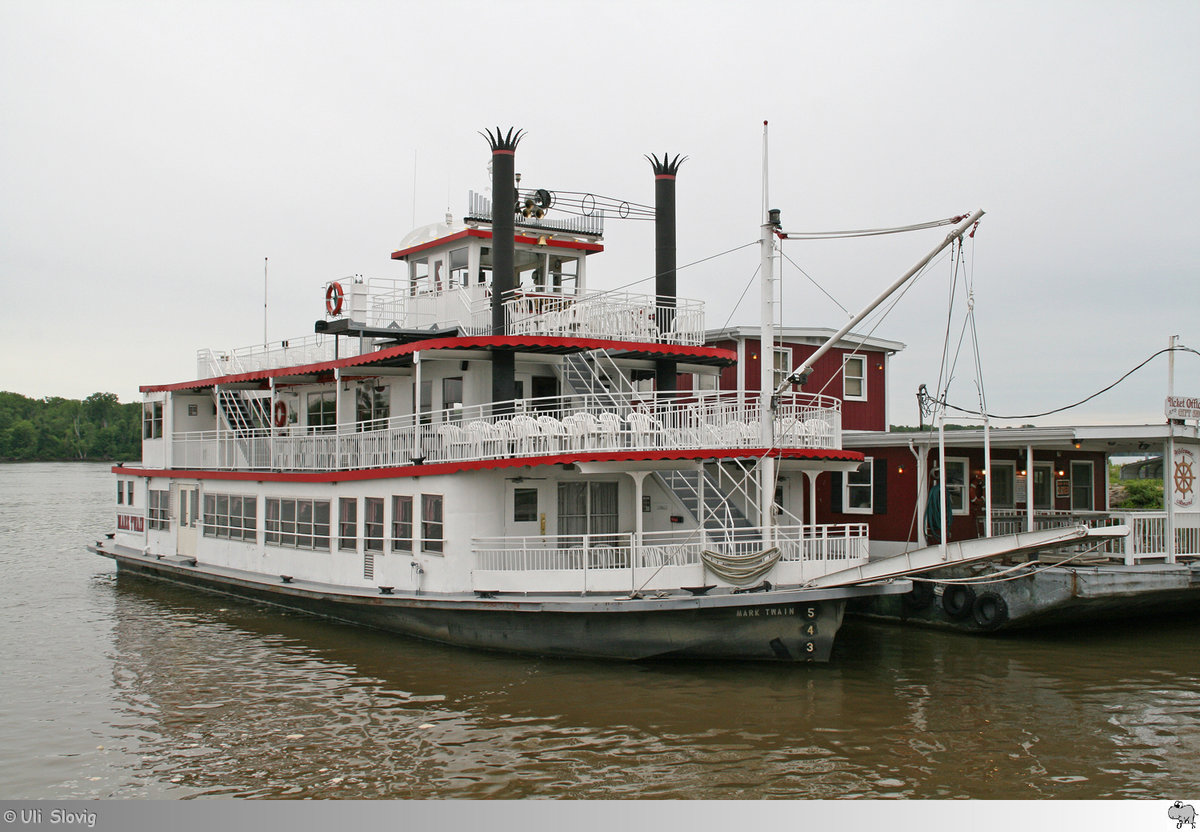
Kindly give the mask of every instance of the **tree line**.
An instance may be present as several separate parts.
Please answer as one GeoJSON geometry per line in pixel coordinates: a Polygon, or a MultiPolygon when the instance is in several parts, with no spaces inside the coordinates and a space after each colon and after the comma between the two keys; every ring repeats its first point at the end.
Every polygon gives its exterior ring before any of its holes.
{"type": "Polygon", "coordinates": [[[122,404],[114,393],[94,393],[82,401],[57,397],[34,399],[13,392],[0,392],[0,459],[12,461],[107,460],[139,460],[141,456],[141,403],[122,404]]]}

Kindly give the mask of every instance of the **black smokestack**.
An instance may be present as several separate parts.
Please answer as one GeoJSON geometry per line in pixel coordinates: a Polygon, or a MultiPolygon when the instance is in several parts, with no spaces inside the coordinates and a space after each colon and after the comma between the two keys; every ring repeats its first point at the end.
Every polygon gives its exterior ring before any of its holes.
{"type": "MultiPolygon", "coordinates": [[[[515,182],[515,150],[525,132],[512,128],[503,134],[498,126],[493,134],[489,129],[485,134],[492,152],[492,335],[505,335],[504,303],[515,288],[514,246],[516,193],[515,182]]],[[[515,397],[515,356],[512,350],[498,350],[493,352],[492,369],[493,402],[512,401],[515,397]]]]}
{"type": "MultiPolygon", "coordinates": [[[[687,157],[675,156],[672,160],[667,153],[660,158],[651,155],[646,157],[651,164],[655,175],[655,288],[657,303],[656,323],[660,333],[672,330],[675,322],[676,278],[676,178],[679,167],[687,157]]],[[[656,390],[661,391],[675,391],[677,387],[677,366],[675,361],[659,360],[656,364],[656,390]]]]}

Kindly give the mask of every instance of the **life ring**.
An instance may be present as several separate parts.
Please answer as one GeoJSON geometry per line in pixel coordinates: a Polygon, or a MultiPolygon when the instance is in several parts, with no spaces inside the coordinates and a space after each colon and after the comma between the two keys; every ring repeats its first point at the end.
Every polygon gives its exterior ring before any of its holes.
{"type": "Polygon", "coordinates": [[[332,316],[340,315],[343,305],[344,291],[340,283],[335,281],[330,283],[325,294],[327,313],[332,316]]]}
{"type": "Polygon", "coordinates": [[[942,598],[942,609],[951,620],[962,620],[971,614],[975,600],[975,592],[971,587],[963,585],[950,585],[945,588],[942,598]]]}
{"type": "Polygon", "coordinates": [[[901,596],[902,604],[906,610],[916,611],[925,609],[932,605],[934,598],[933,584],[927,581],[914,580],[910,592],[901,596]]]}
{"type": "Polygon", "coordinates": [[[274,407],[274,423],[276,427],[283,428],[287,423],[288,415],[287,406],[285,402],[281,400],[276,400],[274,407]]]}
{"type": "Polygon", "coordinates": [[[983,630],[995,630],[1007,622],[1009,618],[1007,604],[1004,598],[995,592],[984,592],[975,599],[972,612],[975,623],[983,630]]]}

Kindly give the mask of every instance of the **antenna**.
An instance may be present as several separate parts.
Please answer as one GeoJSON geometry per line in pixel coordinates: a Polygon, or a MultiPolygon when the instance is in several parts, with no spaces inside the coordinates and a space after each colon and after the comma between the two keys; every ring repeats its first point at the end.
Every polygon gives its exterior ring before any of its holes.
{"type": "Polygon", "coordinates": [[[268,262],[269,258],[264,257],[264,347],[268,347],[267,324],[267,309],[268,295],[267,291],[268,283],[268,262]]]}

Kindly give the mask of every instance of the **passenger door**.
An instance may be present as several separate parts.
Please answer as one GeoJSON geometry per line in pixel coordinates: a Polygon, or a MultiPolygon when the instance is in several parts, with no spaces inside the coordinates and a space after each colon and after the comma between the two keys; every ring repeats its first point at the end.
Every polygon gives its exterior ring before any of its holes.
{"type": "Polygon", "coordinates": [[[195,556],[197,548],[197,539],[199,523],[199,484],[179,484],[177,493],[178,510],[177,553],[182,556],[195,556]]]}

